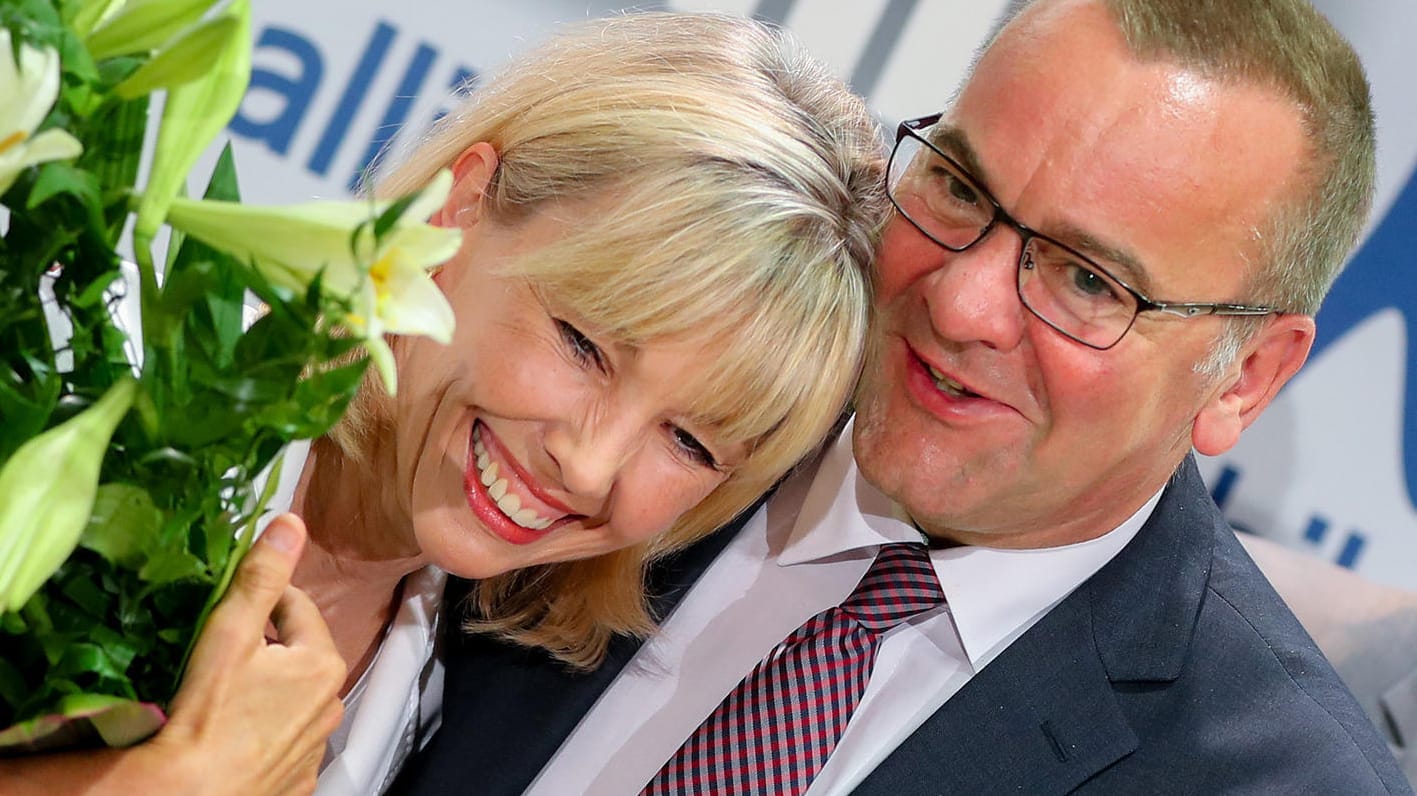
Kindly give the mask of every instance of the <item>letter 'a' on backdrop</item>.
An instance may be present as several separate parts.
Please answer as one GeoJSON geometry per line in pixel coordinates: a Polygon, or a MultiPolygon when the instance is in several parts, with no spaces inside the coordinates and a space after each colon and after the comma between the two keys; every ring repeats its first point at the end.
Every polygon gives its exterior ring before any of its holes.
{"type": "MultiPolygon", "coordinates": [[[[1367,67],[1379,121],[1378,198],[1366,238],[1318,317],[1319,335],[1309,363],[1229,454],[1200,462],[1211,491],[1233,525],[1348,567],[1376,581],[1417,589],[1417,350],[1409,345],[1411,319],[1417,319],[1417,281],[1404,276],[1417,266],[1417,104],[1410,101],[1409,76],[1417,73],[1417,4],[1409,0],[1314,0],[1355,46],[1367,67]]],[[[347,196],[377,153],[420,131],[447,110],[454,88],[498,67],[508,56],[562,22],[617,12],[632,4],[607,0],[475,0],[454,4],[431,0],[310,0],[298,3],[258,3],[254,10],[254,71],[250,90],[229,130],[243,175],[243,196],[260,203],[347,196]]],[[[673,0],[636,6],[754,15],[786,25],[865,97],[889,129],[899,120],[941,109],[977,48],[1009,6],[1008,0],[875,0],[848,4],[813,0],[673,0]]]]}

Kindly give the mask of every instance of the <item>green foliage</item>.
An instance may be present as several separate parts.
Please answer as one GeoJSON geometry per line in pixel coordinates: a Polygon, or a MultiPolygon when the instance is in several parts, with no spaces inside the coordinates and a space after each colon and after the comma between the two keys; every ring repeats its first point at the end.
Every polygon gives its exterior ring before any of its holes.
{"type": "MultiPolygon", "coordinates": [[[[363,377],[366,361],[356,349],[360,340],[332,332],[331,321],[347,307],[341,298],[323,294],[318,278],[303,293],[273,286],[244,261],[175,233],[161,288],[142,296],[142,352],[115,320],[120,296],[138,282],[120,278],[131,255],[122,234],[137,199],[135,183],[149,121],[148,96],[123,97],[115,88],[144,67],[155,53],[125,45],[100,20],[108,4],[75,0],[3,0],[0,21],[15,40],[60,53],[62,79],[59,99],[39,129],[63,128],[84,144],[82,157],[29,167],[0,198],[8,213],[0,240],[0,465],[27,440],[83,410],[119,380],[136,373],[139,387],[136,402],[115,433],[104,458],[98,493],[78,547],[25,606],[0,616],[0,728],[62,710],[66,697],[100,695],[164,704],[172,697],[190,641],[250,537],[240,538],[258,505],[259,475],[292,439],[318,437],[338,420],[363,377]],[[96,60],[74,26],[95,30],[107,55],[96,60]],[[254,296],[266,307],[253,323],[247,299],[254,296]]],[[[228,150],[210,177],[207,197],[237,200],[236,173],[228,150]]],[[[179,10],[201,16],[200,3],[179,10]]]]}

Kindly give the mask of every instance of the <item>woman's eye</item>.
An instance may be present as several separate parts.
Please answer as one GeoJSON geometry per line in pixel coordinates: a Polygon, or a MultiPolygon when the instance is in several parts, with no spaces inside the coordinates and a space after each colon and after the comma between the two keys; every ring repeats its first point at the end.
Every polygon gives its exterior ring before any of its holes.
{"type": "Polygon", "coordinates": [[[707,448],[696,438],[692,434],[677,426],[672,426],[671,431],[675,444],[694,462],[711,469],[717,469],[719,464],[707,448]]]}
{"type": "Polygon", "coordinates": [[[579,362],[596,367],[603,370],[605,366],[604,354],[599,347],[575,327],[566,321],[559,319],[555,319],[556,326],[569,351],[579,362]]]}

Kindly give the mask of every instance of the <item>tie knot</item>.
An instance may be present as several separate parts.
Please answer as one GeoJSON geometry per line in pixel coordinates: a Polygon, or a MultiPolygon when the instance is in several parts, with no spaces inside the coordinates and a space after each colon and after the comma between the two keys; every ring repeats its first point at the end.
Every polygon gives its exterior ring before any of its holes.
{"type": "Polygon", "coordinates": [[[945,598],[927,551],[923,544],[888,544],[881,548],[875,560],[856,588],[841,605],[841,610],[856,619],[863,627],[873,632],[883,632],[916,614],[932,609],[944,602],[945,598]]]}

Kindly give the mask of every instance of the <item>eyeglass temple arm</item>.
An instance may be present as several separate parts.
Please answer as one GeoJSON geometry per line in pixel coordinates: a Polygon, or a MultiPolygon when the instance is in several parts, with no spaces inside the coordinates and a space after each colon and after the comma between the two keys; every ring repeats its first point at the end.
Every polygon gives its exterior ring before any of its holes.
{"type": "Polygon", "coordinates": [[[1278,309],[1269,307],[1219,303],[1164,303],[1147,301],[1140,311],[1153,310],[1187,318],[1205,315],[1230,316],[1259,316],[1280,313],[1278,309]]]}

